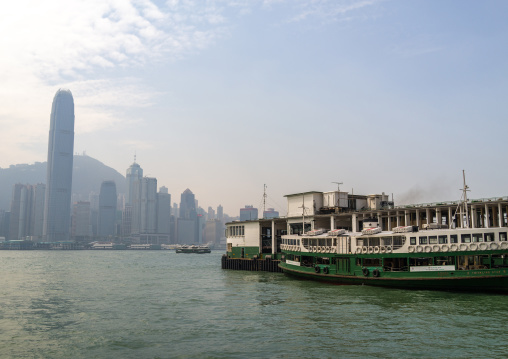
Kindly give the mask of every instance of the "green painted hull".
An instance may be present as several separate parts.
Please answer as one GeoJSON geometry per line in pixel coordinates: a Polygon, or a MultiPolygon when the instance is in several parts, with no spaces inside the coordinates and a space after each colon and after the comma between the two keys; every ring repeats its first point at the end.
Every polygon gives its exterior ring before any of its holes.
{"type": "MultiPolygon", "coordinates": [[[[305,266],[292,263],[281,262],[279,266],[285,274],[300,278],[348,285],[364,285],[411,289],[422,289],[508,293],[508,259],[504,259],[504,265],[494,268],[484,266],[480,269],[452,270],[438,270],[416,271],[384,271],[382,266],[355,265],[357,262],[370,258],[386,260],[390,258],[401,258],[407,260],[423,256],[443,256],[443,253],[427,254],[409,254],[405,253],[381,254],[340,255],[328,254],[314,254],[308,255],[306,252],[306,258],[329,258],[331,264],[313,264],[305,266]],[[339,270],[337,265],[332,264],[333,258],[340,258],[349,262],[347,270],[339,270]]],[[[453,256],[469,256],[481,254],[487,256],[489,252],[455,252],[453,256]]],[[[286,257],[291,255],[302,256],[301,252],[285,252],[286,257]]],[[[506,256],[506,251],[491,251],[490,254],[496,254],[506,256]]],[[[447,257],[452,254],[446,253],[447,257]]]]}
{"type": "Polygon", "coordinates": [[[211,250],[208,248],[198,248],[194,249],[188,248],[184,248],[182,249],[178,248],[177,250],[176,248],[176,253],[199,253],[197,254],[211,253],[211,250]]]}
{"type": "Polygon", "coordinates": [[[381,274],[380,277],[366,277],[362,275],[347,275],[325,274],[319,274],[312,271],[298,270],[285,265],[285,263],[278,264],[285,274],[300,278],[347,285],[366,285],[410,289],[456,290],[468,291],[491,292],[503,292],[508,293],[508,273],[501,275],[490,275],[486,273],[484,275],[468,276],[469,271],[465,271],[463,276],[454,276],[450,275],[446,277],[441,276],[425,277],[411,276],[407,274],[403,276],[392,276],[385,274],[381,274]]]}

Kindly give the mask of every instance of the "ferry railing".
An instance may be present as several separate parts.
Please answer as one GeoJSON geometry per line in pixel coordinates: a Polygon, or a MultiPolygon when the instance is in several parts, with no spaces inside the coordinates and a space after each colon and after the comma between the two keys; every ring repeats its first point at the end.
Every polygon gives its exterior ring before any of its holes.
{"type": "MultiPolygon", "coordinates": [[[[454,201],[445,201],[428,203],[414,204],[410,204],[394,206],[394,209],[405,209],[409,208],[428,207],[433,207],[449,205],[458,205],[461,201],[456,200],[454,201]]],[[[504,196],[502,197],[494,197],[486,198],[472,199],[467,202],[471,204],[474,203],[494,202],[499,201],[508,201],[508,196],[504,196]]]]}

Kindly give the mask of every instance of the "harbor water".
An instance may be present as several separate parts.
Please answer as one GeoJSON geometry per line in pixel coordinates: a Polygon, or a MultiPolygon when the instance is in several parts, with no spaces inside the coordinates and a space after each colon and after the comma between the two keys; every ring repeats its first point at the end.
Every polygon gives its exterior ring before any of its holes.
{"type": "Polygon", "coordinates": [[[8,358],[323,358],[505,358],[508,354],[507,330],[508,296],[390,289],[361,286],[340,286],[292,279],[279,273],[221,270],[221,252],[214,251],[210,254],[177,254],[172,251],[124,251],[0,251],[0,356],[8,358]]]}

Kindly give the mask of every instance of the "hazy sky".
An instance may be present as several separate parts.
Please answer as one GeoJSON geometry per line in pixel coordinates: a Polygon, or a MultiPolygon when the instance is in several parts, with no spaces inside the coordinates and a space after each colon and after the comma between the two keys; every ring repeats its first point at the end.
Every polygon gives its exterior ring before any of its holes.
{"type": "Polygon", "coordinates": [[[357,0],[228,0],[178,1],[63,0],[29,1],[18,0],[0,3],[0,119],[2,127],[0,167],[46,160],[51,102],[58,87],[71,89],[75,102],[75,152],[85,152],[124,174],[135,154],[146,175],[156,177],[160,186],[165,185],[178,203],[183,190],[190,187],[203,207],[223,205],[226,213],[236,215],[244,204],[260,205],[265,182],[268,186],[269,204],[285,210],[285,194],[314,190],[327,191],[336,189],[335,181],[343,182],[342,189],[359,194],[393,193],[396,203],[459,199],[464,168],[473,198],[508,195],[507,137],[508,129],[508,1],[357,0]]]}

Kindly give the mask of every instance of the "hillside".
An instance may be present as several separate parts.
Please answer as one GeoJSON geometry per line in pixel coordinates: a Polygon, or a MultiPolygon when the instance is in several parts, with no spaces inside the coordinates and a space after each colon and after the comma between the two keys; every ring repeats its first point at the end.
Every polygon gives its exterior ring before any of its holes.
{"type": "MultiPolygon", "coordinates": [[[[72,189],[73,193],[79,194],[83,198],[87,198],[89,193],[93,191],[99,193],[102,181],[107,180],[111,180],[115,181],[117,188],[117,193],[125,193],[126,184],[125,177],[112,168],[93,158],[85,155],[75,155],[73,163],[73,184],[72,189]]],[[[0,209],[9,210],[10,206],[13,185],[17,183],[29,184],[46,183],[47,162],[37,162],[30,165],[26,164],[12,165],[8,168],[0,168],[0,209]]]]}

